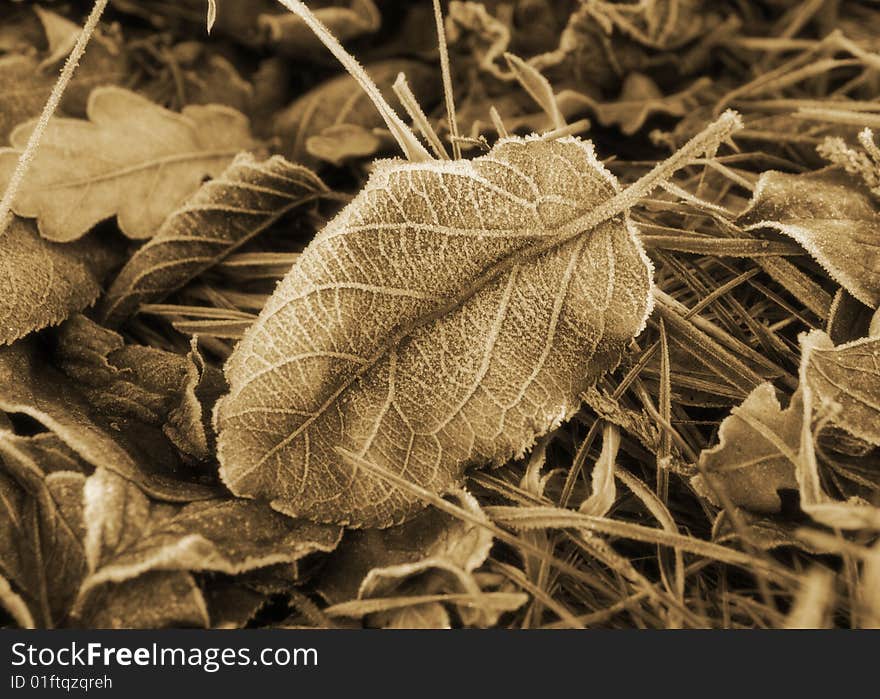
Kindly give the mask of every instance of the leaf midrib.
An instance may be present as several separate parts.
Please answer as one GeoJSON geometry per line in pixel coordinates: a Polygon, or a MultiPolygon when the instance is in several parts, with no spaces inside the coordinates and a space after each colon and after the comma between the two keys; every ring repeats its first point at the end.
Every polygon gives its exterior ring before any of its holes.
{"type": "Polygon", "coordinates": [[[129,175],[168,165],[178,164],[183,162],[203,160],[212,160],[233,157],[243,149],[230,149],[228,150],[198,151],[191,151],[181,154],[170,155],[162,158],[153,159],[98,175],[80,179],[40,185],[40,189],[49,191],[76,188],[110,180],[122,178],[129,175]]]}
{"type": "MultiPolygon", "coordinates": [[[[640,245],[631,228],[627,214],[630,208],[692,159],[707,150],[714,148],[742,125],[736,113],[725,112],[719,119],[693,138],[668,159],[660,163],[634,183],[622,190],[618,189],[611,197],[592,209],[559,226],[555,235],[540,243],[517,250],[497,262],[478,276],[472,284],[431,312],[421,315],[389,337],[364,364],[337,387],[313,415],[267,452],[249,468],[238,473],[234,481],[240,481],[262,466],[271,457],[305,431],[352,385],[377,364],[380,359],[413,332],[455,310],[504,273],[520,263],[529,261],[560,246],[578,236],[583,235],[619,215],[623,215],[622,223],[638,249],[640,245]]],[[[597,170],[603,166],[597,161],[597,170]]]]}
{"type": "Polygon", "coordinates": [[[468,286],[432,311],[419,316],[390,336],[388,341],[380,345],[376,352],[338,386],[314,413],[286,437],[268,451],[248,469],[241,472],[236,480],[241,480],[260,467],[278,451],[284,448],[305,431],[326,412],[345,391],[378,363],[384,356],[395,348],[407,337],[419,329],[453,312],[506,272],[511,271],[516,265],[530,261],[545,253],[553,250],[580,235],[587,234],[595,228],[619,215],[624,214],[622,225],[628,228],[629,224],[626,212],[630,207],[626,204],[626,189],[618,192],[605,203],[559,227],[556,235],[537,244],[518,249],[497,262],[483,272],[468,286]]]}

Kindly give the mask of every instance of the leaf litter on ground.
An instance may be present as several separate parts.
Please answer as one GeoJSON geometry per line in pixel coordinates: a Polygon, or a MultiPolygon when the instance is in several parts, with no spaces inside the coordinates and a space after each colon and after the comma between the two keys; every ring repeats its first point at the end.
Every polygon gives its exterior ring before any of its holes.
{"type": "MultiPolygon", "coordinates": [[[[307,9],[291,0],[244,10],[219,1],[211,39],[205,39],[204,3],[151,1],[115,7],[171,32],[160,40],[122,21],[128,40],[104,25],[90,47],[13,203],[17,216],[3,236],[6,298],[0,389],[0,458],[12,521],[37,521],[39,536],[0,547],[0,606],[15,625],[136,627],[273,625],[468,626],[867,626],[877,617],[870,586],[877,554],[859,553],[847,574],[826,556],[871,542],[878,529],[876,278],[877,151],[868,127],[876,126],[876,45],[845,20],[855,3],[821,12],[787,3],[761,17],[738,8],[679,3],[450,3],[441,55],[417,48],[435,28],[429,4],[312,4],[340,39],[358,48],[381,91],[318,26],[350,74],[339,75],[317,47],[307,9]],[[293,81],[273,59],[305,47],[315,75],[293,81]],[[170,149],[132,134],[152,121],[178,134],[170,149]],[[87,494],[125,492],[131,509],[100,496],[83,522],[87,494]],[[399,98],[431,152],[385,103],[399,98]],[[62,573],[39,567],[45,551],[66,567],[62,573]],[[132,59],[139,70],[119,89],[120,69],[132,59]],[[182,162],[180,177],[167,177],[167,159],[182,162]],[[266,619],[268,596],[287,602],[266,619]],[[425,537],[426,522],[437,522],[441,538],[425,537]],[[371,158],[391,155],[397,143],[408,160],[371,158]],[[709,126],[731,104],[740,112],[709,126]],[[71,138],[71,129],[111,140],[71,138]],[[95,125],[116,103],[118,118],[95,125]],[[143,153],[120,169],[118,155],[143,153]]],[[[16,8],[19,36],[0,33],[0,94],[8,97],[0,122],[20,150],[53,82],[29,67],[63,58],[77,19],[16,8]]],[[[7,180],[19,154],[5,153],[7,180]]]]}

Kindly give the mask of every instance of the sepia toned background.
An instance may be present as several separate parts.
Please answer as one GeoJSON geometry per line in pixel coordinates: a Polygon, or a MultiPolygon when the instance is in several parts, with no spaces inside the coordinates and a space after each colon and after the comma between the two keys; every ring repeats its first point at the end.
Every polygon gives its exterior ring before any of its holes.
{"type": "Polygon", "coordinates": [[[866,0],[640,0],[487,0],[480,2],[414,0],[0,1],[0,625],[15,628],[873,628],[880,625],[880,149],[880,5],[866,0]]]}

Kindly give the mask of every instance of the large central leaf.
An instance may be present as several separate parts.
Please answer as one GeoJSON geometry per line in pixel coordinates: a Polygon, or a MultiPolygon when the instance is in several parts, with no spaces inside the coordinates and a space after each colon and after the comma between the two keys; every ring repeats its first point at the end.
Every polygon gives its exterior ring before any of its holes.
{"type": "Polygon", "coordinates": [[[577,139],[505,139],[484,156],[471,161],[413,163],[382,161],[360,194],[316,237],[278,288],[228,361],[226,372],[232,392],[220,402],[215,415],[223,479],[236,494],[271,499],[274,507],[287,514],[355,526],[386,526],[403,520],[420,506],[412,497],[342,459],[338,447],[436,492],[444,492],[458,482],[468,464],[499,463],[524,452],[542,434],[574,412],[580,391],[617,363],[621,349],[642,329],[650,307],[651,267],[623,214],[573,236],[571,224],[618,193],[616,179],[597,161],[591,145],[577,139]]]}

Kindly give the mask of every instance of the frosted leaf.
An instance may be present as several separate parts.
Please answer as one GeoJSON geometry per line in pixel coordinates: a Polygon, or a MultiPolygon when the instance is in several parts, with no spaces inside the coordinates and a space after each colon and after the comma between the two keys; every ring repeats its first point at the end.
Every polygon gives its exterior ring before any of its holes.
{"type": "Polygon", "coordinates": [[[623,213],[580,231],[578,220],[618,194],[617,181],[598,163],[591,145],[574,138],[553,141],[535,138],[502,140],[488,154],[471,161],[415,163],[380,161],[362,192],[309,244],[224,367],[232,392],[219,402],[215,413],[222,478],[237,495],[270,499],[275,508],[290,515],[356,526],[387,526],[403,520],[422,506],[415,498],[346,463],[335,449],[345,449],[437,493],[455,487],[469,464],[501,463],[526,451],[537,438],[577,410],[580,392],[617,363],[621,350],[642,328],[650,308],[651,268],[623,213]]]}

